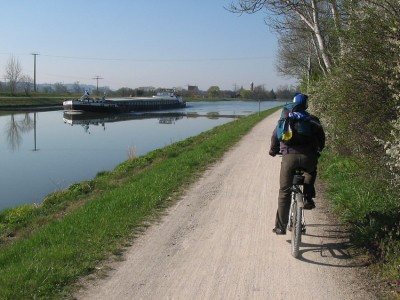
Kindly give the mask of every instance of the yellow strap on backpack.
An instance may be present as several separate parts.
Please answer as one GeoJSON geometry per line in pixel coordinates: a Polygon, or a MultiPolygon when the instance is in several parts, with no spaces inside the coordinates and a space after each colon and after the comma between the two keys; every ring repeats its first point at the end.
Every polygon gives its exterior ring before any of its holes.
{"type": "Polygon", "coordinates": [[[282,135],[282,141],[288,141],[292,138],[293,134],[290,124],[289,118],[288,117],[285,121],[284,128],[282,135]]]}

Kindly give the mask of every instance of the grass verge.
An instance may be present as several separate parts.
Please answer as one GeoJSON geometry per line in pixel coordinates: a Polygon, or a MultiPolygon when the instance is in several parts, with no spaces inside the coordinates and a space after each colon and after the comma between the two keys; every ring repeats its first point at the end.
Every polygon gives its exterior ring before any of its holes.
{"type": "Polygon", "coordinates": [[[19,92],[12,95],[11,93],[0,92],[0,109],[11,108],[15,108],[19,109],[27,107],[32,107],[55,106],[60,106],[66,98],[73,98],[77,95],[67,95],[69,94],[63,95],[55,94],[51,95],[46,93],[37,93],[33,92],[28,96],[23,93],[19,92]]]}
{"type": "Polygon", "coordinates": [[[20,97],[16,98],[1,98],[0,101],[0,110],[3,106],[3,108],[19,108],[30,107],[51,106],[58,106],[62,105],[62,104],[65,99],[65,98],[56,97],[52,98],[39,98],[23,97],[20,97]]]}
{"type": "Polygon", "coordinates": [[[0,299],[41,299],[66,297],[66,288],[77,281],[80,277],[91,273],[97,265],[111,255],[120,253],[125,243],[143,226],[143,222],[155,216],[164,208],[174,202],[184,190],[186,185],[192,182],[212,163],[218,159],[258,122],[279,108],[276,108],[236,120],[194,137],[151,152],[147,155],[126,161],[112,171],[98,174],[95,179],[73,185],[67,190],[49,196],[40,207],[25,206],[5,211],[0,214],[0,234],[3,238],[0,250],[0,299]]]}
{"type": "Polygon", "coordinates": [[[348,226],[351,232],[352,243],[357,247],[365,248],[376,260],[376,266],[382,278],[389,284],[390,296],[400,300],[400,204],[398,194],[385,178],[379,174],[379,170],[372,170],[373,162],[367,164],[352,158],[335,155],[328,151],[323,154],[320,163],[320,173],[322,178],[328,185],[328,198],[342,222],[348,226]]]}

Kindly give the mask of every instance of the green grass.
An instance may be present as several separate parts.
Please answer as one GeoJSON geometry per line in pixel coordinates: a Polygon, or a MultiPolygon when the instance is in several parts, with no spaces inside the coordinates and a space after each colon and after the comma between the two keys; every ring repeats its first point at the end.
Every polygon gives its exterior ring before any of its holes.
{"type": "Polygon", "coordinates": [[[373,169],[374,162],[366,163],[352,158],[335,155],[327,150],[321,158],[320,167],[320,174],[322,178],[328,185],[328,198],[343,223],[347,225],[351,232],[351,239],[354,246],[367,249],[374,256],[383,278],[393,284],[393,293],[400,297],[400,204],[398,194],[385,178],[384,174],[379,174],[379,169],[373,169]]]}
{"type": "Polygon", "coordinates": [[[72,185],[68,190],[53,194],[45,200],[42,206],[32,208],[28,206],[5,211],[0,214],[0,229],[3,245],[0,249],[0,299],[35,299],[60,298],[65,295],[66,289],[77,281],[79,277],[91,273],[98,264],[112,254],[116,255],[120,254],[125,244],[139,231],[143,228],[143,222],[155,217],[164,208],[177,200],[187,185],[195,180],[209,165],[217,160],[257,123],[279,107],[271,110],[233,121],[197,136],[152,152],[144,156],[129,160],[118,166],[114,171],[100,173],[94,180],[72,185]],[[9,238],[11,231],[15,237],[9,238]]]}
{"type": "Polygon", "coordinates": [[[50,97],[44,98],[46,97],[40,98],[22,97],[19,97],[15,98],[0,98],[0,108],[3,107],[21,108],[31,106],[58,106],[62,105],[62,104],[65,99],[64,97],[53,97],[55,98],[50,97]]]}
{"type": "Polygon", "coordinates": [[[61,106],[64,99],[69,98],[80,97],[77,95],[73,95],[69,94],[61,95],[57,94],[39,93],[31,92],[29,96],[22,92],[18,92],[14,94],[9,93],[5,92],[0,92],[0,109],[3,107],[20,108],[34,106],[61,106]]]}

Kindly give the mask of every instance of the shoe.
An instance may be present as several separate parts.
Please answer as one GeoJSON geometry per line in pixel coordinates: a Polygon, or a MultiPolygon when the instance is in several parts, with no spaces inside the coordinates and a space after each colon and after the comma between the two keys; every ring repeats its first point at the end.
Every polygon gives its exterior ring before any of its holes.
{"type": "Polygon", "coordinates": [[[315,208],[315,202],[311,199],[306,199],[304,203],[304,204],[303,208],[307,210],[311,210],[311,209],[315,208]]]}
{"type": "Polygon", "coordinates": [[[276,234],[277,235],[285,235],[286,233],[286,231],[282,229],[278,228],[273,228],[272,232],[276,234]]]}

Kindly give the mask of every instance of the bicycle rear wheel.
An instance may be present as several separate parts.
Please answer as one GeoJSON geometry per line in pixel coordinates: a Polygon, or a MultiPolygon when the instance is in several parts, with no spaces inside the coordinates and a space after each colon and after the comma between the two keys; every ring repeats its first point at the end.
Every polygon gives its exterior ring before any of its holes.
{"type": "Polygon", "coordinates": [[[301,195],[297,194],[296,195],[297,201],[294,202],[293,211],[293,225],[291,239],[291,253],[293,257],[297,258],[299,255],[299,249],[301,241],[302,227],[302,210],[303,208],[298,205],[299,201],[301,201],[301,195]]]}

